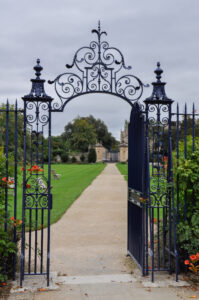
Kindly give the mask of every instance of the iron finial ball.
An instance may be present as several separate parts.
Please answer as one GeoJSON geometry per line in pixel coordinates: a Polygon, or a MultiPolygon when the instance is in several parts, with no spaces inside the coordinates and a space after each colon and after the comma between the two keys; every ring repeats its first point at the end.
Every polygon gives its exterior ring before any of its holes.
{"type": "Polygon", "coordinates": [[[161,75],[163,72],[163,71],[160,67],[160,62],[157,62],[157,67],[155,71],[153,72],[156,74],[157,82],[160,82],[161,80],[161,75]]]}
{"type": "Polygon", "coordinates": [[[43,69],[43,68],[40,64],[40,59],[38,58],[36,62],[37,64],[34,68],[35,72],[36,70],[35,74],[38,79],[40,78],[41,72],[43,69]]]}

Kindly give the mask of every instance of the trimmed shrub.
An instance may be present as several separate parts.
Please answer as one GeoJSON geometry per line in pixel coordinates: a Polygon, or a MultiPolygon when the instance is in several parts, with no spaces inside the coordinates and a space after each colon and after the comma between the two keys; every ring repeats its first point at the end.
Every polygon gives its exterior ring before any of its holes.
{"type": "Polygon", "coordinates": [[[89,150],[88,157],[88,162],[91,163],[95,163],[97,158],[95,149],[94,148],[90,148],[89,150]]]}
{"type": "Polygon", "coordinates": [[[81,162],[84,162],[85,161],[85,157],[84,154],[81,154],[80,158],[81,162]]]}
{"type": "Polygon", "coordinates": [[[73,156],[71,160],[72,163],[76,163],[77,160],[76,157],[73,156]]]}
{"type": "Polygon", "coordinates": [[[62,162],[66,163],[67,162],[69,158],[67,153],[62,152],[61,155],[62,162]]]}

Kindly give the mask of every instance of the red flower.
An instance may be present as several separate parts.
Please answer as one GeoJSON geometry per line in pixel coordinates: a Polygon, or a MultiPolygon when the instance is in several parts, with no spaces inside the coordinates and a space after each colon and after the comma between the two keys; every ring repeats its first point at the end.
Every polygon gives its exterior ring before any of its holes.
{"type": "Polygon", "coordinates": [[[196,255],[191,255],[190,257],[191,261],[193,261],[197,260],[197,259],[196,255]]]}
{"type": "Polygon", "coordinates": [[[27,184],[26,187],[28,189],[32,186],[29,184],[27,184]]]}
{"type": "Polygon", "coordinates": [[[19,219],[18,218],[14,224],[14,226],[18,226],[18,225],[22,224],[22,220],[19,219]]]}
{"type": "Polygon", "coordinates": [[[189,263],[189,260],[185,260],[184,263],[185,265],[189,265],[190,261],[189,263]]]}
{"type": "Polygon", "coordinates": [[[35,172],[43,172],[44,170],[38,166],[37,165],[33,165],[31,169],[30,167],[28,170],[30,173],[35,172]]]}
{"type": "Polygon", "coordinates": [[[199,261],[199,253],[196,253],[196,257],[199,261]]]}
{"type": "Polygon", "coordinates": [[[5,177],[3,177],[2,180],[3,182],[7,182],[7,178],[5,177]]]}
{"type": "Polygon", "coordinates": [[[157,218],[153,218],[153,223],[157,223],[157,218]]]}
{"type": "Polygon", "coordinates": [[[24,167],[23,168],[22,166],[21,171],[24,171],[24,167]]]}

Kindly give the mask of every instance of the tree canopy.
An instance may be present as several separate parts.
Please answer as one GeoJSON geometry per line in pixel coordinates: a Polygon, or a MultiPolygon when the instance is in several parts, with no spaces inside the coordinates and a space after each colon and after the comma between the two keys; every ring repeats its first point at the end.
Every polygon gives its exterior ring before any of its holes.
{"type": "Polygon", "coordinates": [[[78,117],[73,120],[73,122],[69,122],[65,127],[64,132],[62,135],[63,140],[68,144],[68,148],[74,150],[82,152],[88,152],[89,146],[93,146],[97,142],[101,143],[105,148],[109,149],[117,147],[118,143],[116,140],[108,130],[107,126],[105,125],[103,121],[99,119],[96,119],[91,115],[87,117],[78,117]]]}

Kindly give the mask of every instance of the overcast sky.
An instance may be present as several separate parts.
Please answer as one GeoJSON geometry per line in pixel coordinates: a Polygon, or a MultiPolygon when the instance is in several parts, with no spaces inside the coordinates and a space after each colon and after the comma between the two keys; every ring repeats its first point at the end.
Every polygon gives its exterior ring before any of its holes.
{"type": "MultiPolygon", "coordinates": [[[[0,102],[4,103],[7,97],[12,104],[17,97],[22,106],[21,97],[29,92],[31,86],[29,80],[34,77],[33,67],[37,58],[40,57],[43,68],[42,79],[53,79],[59,74],[65,72],[65,63],[71,63],[76,50],[80,47],[88,45],[93,38],[91,30],[96,27],[99,19],[101,20],[102,28],[107,31],[109,44],[118,48],[122,51],[127,65],[133,66],[131,72],[141,78],[144,83],[151,83],[154,79],[154,71],[156,63],[159,60],[164,71],[163,78],[167,83],[166,89],[167,95],[177,101],[190,103],[194,100],[199,105],[199,92],[199,0],[147,0],[143,1],[125,0],[42,0],[0,0],[0,102]]],[[[100,95],[89,95],[80,97],[70,102],[62,113],[55,114],[53,118],[53,134],[56,135],[62,132],[65,124],[73,119],[78,115],[85,116],[91,114],[105,122],[114,136],[118,138],[125,119],[129,119],[130,111],[130,106],[119,98],[100,95]]],[[[50,96],[55,97],[53,86],[46,85],[46,90],[50,96]]],[[[151,95],[151,87],[146,89],[143,98],[151,95]]]]}

